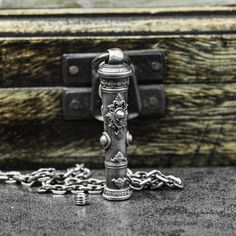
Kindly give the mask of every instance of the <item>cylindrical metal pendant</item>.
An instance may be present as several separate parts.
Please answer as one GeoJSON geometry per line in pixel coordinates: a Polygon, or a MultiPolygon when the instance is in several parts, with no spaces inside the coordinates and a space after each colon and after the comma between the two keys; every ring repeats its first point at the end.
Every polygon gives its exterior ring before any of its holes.
{"type": "Polygon", "coordinates": [[[131,190],[128,185],[126,177],[127,173],[127,147],[132,138],[127,129],[128,107],[127,101],[128,97],[128,92],[129,78],[132,73],[131,67],[124,63],[124,57],[123,52],[119,49],[110,49],[108,52],[108,60],[100,65],[97,72],[100,78],[100,93],[102,100],[101,112],[104,120],[104,131],[100,139],[100,141],[105,150],[105,168],[106,184],[103,193],[103,197],[108,200],[123,200],[128,199],[131,195],[131,190]]]}

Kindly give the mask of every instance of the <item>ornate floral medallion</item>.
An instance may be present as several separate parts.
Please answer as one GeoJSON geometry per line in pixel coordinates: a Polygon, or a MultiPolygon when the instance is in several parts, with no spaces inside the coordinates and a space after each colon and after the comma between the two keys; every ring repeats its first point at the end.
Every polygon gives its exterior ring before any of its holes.
{"type": "Polygon", "coordinates": [[[115,133],[115,135],[122,134],[123,134],[127,125],[127,120],[128,112],[127,108],[128,106],[121,94],[118,94],[115,99],[111,105],[108,105],[108,112],[106,115],[109,119],[110,120],[109,127],[113,129],[115,133]]]}

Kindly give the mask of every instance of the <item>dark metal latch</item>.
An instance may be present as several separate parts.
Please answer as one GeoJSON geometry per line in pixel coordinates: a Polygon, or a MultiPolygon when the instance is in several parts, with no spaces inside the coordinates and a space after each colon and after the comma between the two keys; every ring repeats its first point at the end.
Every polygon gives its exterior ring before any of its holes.
{"type": "MultiPolygon", "coordinates": [[[[127,61],[133,69],[134,75],[130,80],[129,93],[129,120],[138,116],[152,116],[159,117],[164,115],[166,105],[163,81],[165,76],[165,59],[163,50],[157,49],[149,49],[147,50],[142,50],[128,51],[124,52],[127,57],[127,61]]],[[[95,71],[91,67],[91,61],[99,53],[80,53],[78,54],[64,54],[62,62],[62,70],[65,87],[63,97],[63,115],[66,120],[77,120],[97,118],[98,120],[102,120],[100,109],[101,105],[101,100],[99,96],[99,78],[95,71]]]]}

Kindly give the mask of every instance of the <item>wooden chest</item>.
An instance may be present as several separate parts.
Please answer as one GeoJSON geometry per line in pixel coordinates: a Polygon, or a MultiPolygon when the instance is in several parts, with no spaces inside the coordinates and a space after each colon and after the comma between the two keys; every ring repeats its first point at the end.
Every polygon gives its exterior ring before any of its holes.
{"type": "Polygon", "coordinates": [[[166,102],[166,114],[162,117],[140,117],[129,122],[129,129],[135,138],[129,149],[129,166],[193,166],[216,165],[236,165],[236,8],[232,6],[184,7],[161,8],[154,4],[147,8],[125,8],[87,9],[83,8],[59,9],[48,9],[0,10],[1,73],[0,82],[0,168],[32,168],[40,166],[50,166],[65,167],[81,161],[91,167],[103,167],[103,151],[98,142],[103,128],[101,122],[91,119],[67,121],[64,119],[62,102],[65,85],[63,79],[62,60],[64,54],[77,53],[102,52],[109,48],[118,47],[127,50],[161,49],[165,52],[166,68],[166,76],[164,83],[166,102]]]}

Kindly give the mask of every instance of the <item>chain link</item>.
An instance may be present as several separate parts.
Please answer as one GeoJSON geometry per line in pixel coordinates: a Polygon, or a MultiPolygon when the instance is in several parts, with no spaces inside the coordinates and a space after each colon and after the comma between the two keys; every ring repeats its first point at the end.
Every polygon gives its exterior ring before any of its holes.
{"type": "Polygon", "coordinates": [[[172,175],[167,175],[167,176],[163,174],[158,170],[153,170],[149,172],[142,171],[138,171],[134,173],[129,169],[128,170],[127,177],[129,185],[131,189],[139,191],[143,189],[150,189],[152,190],[157,189],[165,185],[171,188],[182,189],[183,189],[183,184],[180,178],[176,177],[172,175]]]}
{"type": "MultiPolygon", "coordinates": [[[[68,193],[76,194],[82,191],[88,192],[90,194],[101,194],[103,191],[105,183],[105,180],[102,180],[91,178],[91,172],[89,168],[85,168],[83,164],[76,164],[76,166],[72,168],[67,169],[65,172],[59,171],[53,168],[42,168],[36,171],[27,174],[23,174],[17,171],[13,171],[5,172],[0,171],[0,182],[3,182],[7,184],[20,184],[26,187],[38,187],[37,190],[38,193],[51,193],[56,195],[60,195],[68,193]]],[[[181,179],[171,175],[164,176],[161,172],[157,170],[153,170],[149,172],[141,171],[133,172],[128,168],[127,181],[130,188],[134,190],[151,189],[156,189],[161,187],[165,185],[172,188],[182,189],[183,185],[181,179]]]]}

